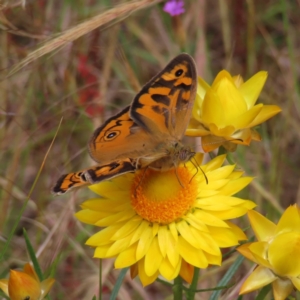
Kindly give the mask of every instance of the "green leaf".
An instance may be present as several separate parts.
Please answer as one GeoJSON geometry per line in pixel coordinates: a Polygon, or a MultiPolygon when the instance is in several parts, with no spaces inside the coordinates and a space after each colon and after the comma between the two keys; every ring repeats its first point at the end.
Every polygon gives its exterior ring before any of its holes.
{"type": "Polygon", "coordinates": [[[23,227],[23,232],[26,244],[27,250],[29,254],[31,260],[33,264],[35,270],[37,274],[40,281],[42,281],[44,280],[43,276],[42,271],[39,264],[35,254],[35,252],[30,242],[29,238],[25,229],[23,227]]]}
{"type": "Polygon", "coordinates": [[[125,269],[122,269],[118,277],[115,285],[112,291],[112,293],[109,299],[112,300],[118,299],[117,298],[117,296],[120,288],[122,284],[124,278],[128,270],[128,268],[123,268],[125,269]]]}

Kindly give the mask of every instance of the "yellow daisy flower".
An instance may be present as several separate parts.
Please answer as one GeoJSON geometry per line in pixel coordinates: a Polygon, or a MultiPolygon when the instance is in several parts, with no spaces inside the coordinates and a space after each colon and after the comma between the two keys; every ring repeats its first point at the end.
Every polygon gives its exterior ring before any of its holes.
{"type": "Polygon", "coordinates": [[[17,300],[26,299],[39,300],[44,299],[47,294],[56,280],[49,278],[41,282],[40,281],[35,271],[31,265],[28,263],[23,267],[23,272],[15,270],[10,270],[10,275],[9,279],[0,279],[0,287],[6,295],[10,297],[11,300],[17,300]]]}
{"type": "MultiPolygon", "coordinates": [[[[206,268],[210,265],[220,265],[222,258],[220,248],[237,245],[238,241],[247,238],[241,229],[228,220],[242,216],[256,205],[252,202],[231,196],[249,184],[252,178],[248,177],[242,177],[242,172],[234,170],[234,165],[222,166],[226,156],[222,155],[217,157],[201,167],[208,179],[207,184],[203,173],[190,162],[173,170],[165,172],[159,172],[149,169],[140,171],[134,174],[128,174],[89,187],[95,192],[102,196],[87,201],[82,204],[82,210],[75,215],[82,222],[105,228],[88,239],[86,244],[95,248],[94,257],[99,258],[115,258],[115,268],[131,267],[131,277],[139,276],[141,281],[144,286],[152,283],[160,275],[171,281],[179,275],[190,283],[194,273],[194,267],[206,268]]],[[[202,155],[196,155],[197,162],[202,161],[202,155]]]]}
{"type": "Polygon", "coordinates": [[[229,151],[235,151],[237,144],[249,145],[252,140],[260,141],[261,137],[253,127],[264,122],[281,111],[279,107],[275,105],[271,105],[255,104],[267,78],[267,72],[261,71],[256,74],[244,83],[241,76],[232,77],[227,71],[223,70],[217,76],[210,87],[202,78],[198,78],[197,94],[190,123],[186,133],[189,136],[202,136],[202,149],[206,152],[212,151],[222,145],[229,151]]]}
{"type": "Polygon", "coordinates": [[[246,280],[241,287],[240,294],[244,294],[261,288],[266,285],[272,283],[273,292],[275,300],[282,300],[287,298],[295,287],[300,292],[300,210],[298,206],[294,205],[286,209],[279,221],[277,225],[272,222],[257,212],[253,211],[248,211],[248,216],[253,230],[259,242],[248,243],[241,246],[237,249],[242,255],[259,265],[256,268],[246,280]]]}

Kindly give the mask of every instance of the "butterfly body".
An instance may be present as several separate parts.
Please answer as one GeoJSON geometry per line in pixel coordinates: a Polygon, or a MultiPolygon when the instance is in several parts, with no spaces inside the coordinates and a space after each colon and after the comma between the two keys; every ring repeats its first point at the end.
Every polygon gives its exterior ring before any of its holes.
{"type": "Polygon", "coordinates": [[[108,119],[103,125],[96,129],[89,143],[89,154],[100,165],[80,172],[63,175],[54,187],[53,192],[57,194],[63,193],[71,188],[80,186],[80,178],[83,185],[96,183],[128,172],[133,172],[138,169],[147,167],[162,171],[176,167],[182,162],[188,161],[195,153],[187,147],[183,145],[181,141],[189,121],[196,93],[197,74],[195,64],[192,58],[186,54],[180,54],[171,61],[164,69],[148,82],[134,98],[132,104],[116,115],[108,119]],[[63,176],[68,180],[69,187],[64,184],[63,176]],[[72,187],[72,177],[76,183],[72,187]]]}

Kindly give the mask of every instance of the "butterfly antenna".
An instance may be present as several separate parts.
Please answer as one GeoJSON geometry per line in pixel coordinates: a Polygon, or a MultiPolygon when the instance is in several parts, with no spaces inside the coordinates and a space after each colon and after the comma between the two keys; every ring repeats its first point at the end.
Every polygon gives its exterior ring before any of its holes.
{"type": "Polygon", "coordinates": [[[179,176],[178,171],[177,165],[175,165],[175,173],[179,183],[180,184],[183,189],[184,187],[184,186],[181,181],[179,176]]]}
{"type": "Polygon", "coordinates": [[[208,179],[205,173],[201,167],[198,163],[196,159],[194,157],[190,160],[192,164],[193,164],[197,171],[196,172],[193,176],[190,181],[191,182],[198,172],[198,168],[200,169],[204,176],[206,183],[207,185],[208,183],[208,179]],[[194,158],[194,163],[193,161],[194,158]]]}

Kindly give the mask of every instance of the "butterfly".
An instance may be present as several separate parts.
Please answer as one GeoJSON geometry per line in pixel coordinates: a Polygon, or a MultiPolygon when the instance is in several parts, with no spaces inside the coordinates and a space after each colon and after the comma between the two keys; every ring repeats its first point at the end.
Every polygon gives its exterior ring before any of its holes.
{"type": "Polygon", "coordinates": [[[194,60],[190,55],[183,53],[171,60],[166,67],[149,81],[133,99],[132,104],[107,120],[103,125],[96,129],[88,145],[90,155],[99,165],[81,171],[62,175],[51,191],[55,194],[63,194],[73,188],[94,184],[130,172],[134,172],[139,169],[148,167],[157,170],[164,171],[176,167],[181,163],[190,160],[196,153],[182,144],[182,139],[189,122],[196,94],[197,80],[197,73],[194,60]]]}

